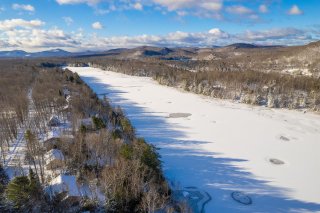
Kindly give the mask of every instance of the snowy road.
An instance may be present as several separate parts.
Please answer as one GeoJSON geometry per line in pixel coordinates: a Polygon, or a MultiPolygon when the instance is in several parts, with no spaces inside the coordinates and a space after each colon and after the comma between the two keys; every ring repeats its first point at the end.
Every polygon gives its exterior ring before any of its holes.
{"type": "Polygon", "coordinates": [[[138,134],[146,138],[148,142],[152,143],[161,148],[160,153],[162,157],[165,173],[169,180],[178,183],[183,187],[195,186],[208,192],[213,199],[206,205],[206,212],[313,212],[320,211],[320,116],[309,113],[305,114],[296,111],[280,110],[249,106],[220,100],[214,100],[193,94],[182,92],[175,89],[159,85],[150,78],[136,77],[85,67],[87,68],[68,68],[79,74],[93,89],[98,94],[107,94],[114,105],[120,105],[125,111],[136,128],[138,134]],[[238,203],[232,199],[231,194],[235,191],[240,191],[250,196],[252,200],[252,205],[245,205],[238,203]]]}

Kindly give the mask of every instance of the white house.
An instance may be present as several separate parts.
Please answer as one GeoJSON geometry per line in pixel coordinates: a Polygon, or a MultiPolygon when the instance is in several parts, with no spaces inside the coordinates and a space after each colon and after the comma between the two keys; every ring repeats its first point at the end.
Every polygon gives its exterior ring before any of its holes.
{"type": "Polygon", "coordinates": [[[51,170],[53,169],[62,168],[64,165],[64,156],[62,152],[60,150],[56,149],[52,149],[46,153],[44,157],[45,159],[46,164],[46,168],[51,170]]]}
{"type": "Polygon", "coordinates": [[[59,175],[59,176],[55,178],[50,182],[48,187],[46,188],[46,192],[47,192],[50,198],[57,197],[63,202],[67,202],[69,204],[76,203],[74,202],[79,202],[81,199],[81,195],[76,181],[76,177],[71,175],[59,175]]]}

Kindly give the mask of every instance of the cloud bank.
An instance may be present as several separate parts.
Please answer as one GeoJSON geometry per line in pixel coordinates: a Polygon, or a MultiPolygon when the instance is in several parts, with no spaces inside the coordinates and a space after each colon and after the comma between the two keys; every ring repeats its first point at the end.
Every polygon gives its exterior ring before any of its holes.
{"type": "MultiPolygon", "coordinates": [[[[45,24],[42,20],[7,19],[0,22],[0,36],[1,40],[0,45],[0,49],[14,49],[37,50],[43,48],[63,48],[76,51],[85,50],[105,50],[114,48],[127,47],[127,48],[148,45],[152,46],[173,47],[210,47],[218,45],[227,45],[233,43],[244,42],[249,43],[278,45],[289,44],[301,44],[313,41],[320,38],[320,31],[312,29],[281,28],[262,31],[246,31],[241,33],[233,34],[229,33],[217,28],[211,29],[205,32],[185,32],[179,31],[173,32],[163,35],[148,35],[146,34],[134,36],[117,36],[105,37],[94,34],[86,34],[81,31],[67,33],[57,27],[49,29],[43,29],[45,24]]],[[[96,29],[102,29],[101,22],[95,22],[91,26],[96,29]]]]}

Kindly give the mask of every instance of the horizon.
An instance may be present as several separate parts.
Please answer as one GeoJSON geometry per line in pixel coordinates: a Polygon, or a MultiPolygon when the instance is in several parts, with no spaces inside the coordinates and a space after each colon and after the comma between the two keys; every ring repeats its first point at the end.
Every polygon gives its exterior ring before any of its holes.
{"type": "Polygon", "coordinates": [[[14,1],[4,0],[0,5],[0,51],[7,51],[19,49],[29,52],[36,52],[51,49],[63,49],[70,52],[99,51],[121,48],[132,48],[141,46],[174,47],[197,47],[202,48],[216,46],[224,46],[236,43],[247,43],[259,45],[279,45],[292,46],[301,45],[320,40],[320,21],[315,19],[320,2],[312,0],[306,2],[283,0],[258,0],[253,2],[248,0],[203,0],[199,1],[193,0],[132,0],[120,1],[98,0],[44,0],[40,2],[36,0],[18,0],[14,1]]]}
{"type": "Polygon", "coordinates": [[[3,50],[5,51],[0,50],[0,54],[2,52],[9,52],[20,51],[28,53],[35,53],[48,52],[58,50],[63,51],[74,54],[78,53],[93,52],[100,53],[119,49],[130,50],[138,48],[148,48],[146,47],[153,48],[160,48],[177,49],[190,48],[203,49],[210,48],[208,49],[222,48],[234,45],[241,44],[247,44],[252,45],[263,48],[264,47],[286,47],[303,46],[308,45],[312,43],[320,42],[320,40],[316,40],[316,41],[309,42],[305,44],[287,45],[280,45],[282,44],[276,45],[263,45],[252,43],[232,43],[221,46],[214,46],[214,45],[210,47],[204,47],[190,46],[192,47],[182,46],[173,47],[163,46],[153,46],[145,45],[133,47],[129,47],[113,48],[109,49],[93,50],[73,51],[69,51],[65,49],[61,48],[51,48],[35,51],[26,51],[22,49],[21,49],[3,50]]]}

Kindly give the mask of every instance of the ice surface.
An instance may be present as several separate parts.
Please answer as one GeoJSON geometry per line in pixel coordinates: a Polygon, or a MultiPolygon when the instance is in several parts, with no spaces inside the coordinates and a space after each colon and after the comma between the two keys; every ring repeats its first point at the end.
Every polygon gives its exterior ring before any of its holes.
{"type": "Polygon", "coordinates": [[[206,205],[206,212],[313,212],[320,211],[320,116],[310,113],[304,113],[296,111],[280,110],[251,106],[225,101],[212,99],[202,96],[180,91],[174,88],[159,85],[150,78],[132,76],[86,67],[84,68],[68,68],[79,74],[93,89],[98,94],[106,94],[111,101],[113,105],[120,105],[125,111],[136,128],[139,135],[145,137],[147,141],[159,147],[162,158],[165,175],[171,181],[177,183],[182,187],[195,186],[208,192],[213,199],[206,205]],[[236,191],[244,193],[252,198],[252,205],[244,205],[233,200],[231,194],[236,191]],[[190,117],[174,119],[168,117],[172,113],[189,113],[190,117]],[[285,163],[280,165],[274,165],[269,159],[279,159],[285,163]]]}

